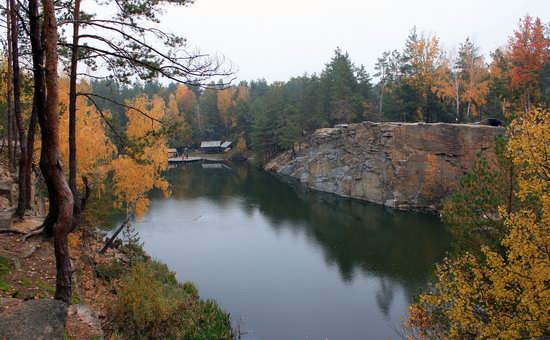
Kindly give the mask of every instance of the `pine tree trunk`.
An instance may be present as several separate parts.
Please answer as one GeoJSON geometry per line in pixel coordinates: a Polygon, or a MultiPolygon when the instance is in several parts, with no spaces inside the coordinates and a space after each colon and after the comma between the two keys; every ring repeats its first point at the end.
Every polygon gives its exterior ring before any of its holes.
{"type": "Polygon", "coordinates": [[[81,208],[79,204],[79,198],[76,181],[77,175],[77,154],[76,131],[76,112],[77,90],[76,92],[77,80],[78,53],[79,29],[80,25],[79,21],[80,17],[80,0],[75,0],[73,20],[74,18],[73,29],[73,44],[71,48],[71,60],[69,102],[69,186],[73,195],[74,208],[73,215],[73,225],[71,229],[76,227],[81,215],[81,208]]]}
{"type": "MultiPolygon", "coordinates": [[[[54,229],[54,246],[56,262],[56,287],[55,298],[70,304],[71,297],[71,270],[67,239],[71,226],[73,207],[73,198],[72,193],[65,179],[60,154],[58,108],[59,103],[58,90],[58,79],[57,66],[58,62],[57,45],[57,25],[53,0],[42,0],[43,7],[44,29],[45,75],[45,85],[47,96],[44,111],[38,110],[38,118],[42,134],[42,145],[43,151],[40,163],[41,169],[53,201],[51,203],[56,205],[57,219],[54,229]]],[[[33,2],[38,0],[29,0],[33,2]]]]}
{"type": "Polygon", "coordinates": [[[36,105],[35,98],[33,98],[33,105],[29,122],[29,129],[27,137],[27,158],[25,170],[26,198],[27,209],[32,209],[33,199],[32,194],[33,190],[32,185],[32,166],[34,158],[36,125],[37,125],[37,110],[36,105]]]}
{"type": "Polygon", "coordinates": [[[379,113],[381,117],[383,114],[383,99],[385,87],[385,69],[383,66],[382,70],[381,87],[380,101],[379,106],[379,113]]]}
{"type": "MultiPolygon", "coordinates": [[[[33,67],[34,89],[33,103],[36,109],[37,119],[41,125],[39,116],[43,116],[46,111],[46,98],[45,85],[44,62],[44,32],[43,34],[44,25],[41,25],[41,21],[38,6],[38,0],[31,0],[29,3],[29,16],[30,38],[32,52],[33,67]]],[[[49,207],[48,215],[42,225],[47,235],[53,236],[53,227],[57,220],[57,204],[51,190],[52,184],[49,177],[43,176],[48,189],[49,207]]],[[[41,153],[40,160],[44,159],[45,155],[45,148],[41,148],[41,153]]]]}
{"type": "Polygon", "coordinates": [[[13,107],[17,128],[20,152],[19,159],[19,178],[18,187],[19,191],[18,198],[18,203],[15,215],[22,219],[24,216],[27,205],[26,201],[27,195],[26,193],[27,187],[25,183],[26,177],[25,173],[27,160],[27,147],[21,109],[20,94],[21,96],[21,83],[19,63],[18,33],[16,7],[15,0],[10,0],[10,20],[12,36],[11,38],[12,46],[13,87],[13,107]]]}
{"type": "MultiPolygon", "coordinates": [[[[17,153],[18,137],[18,133],[17,126],[14,113],[14,109],[13,90],[13,80],[12,83],[12,114],[11,125],[13,141],[13,149],[11,162],[13,170],[15,171],[17,167],[17,153]]],[[[13,71],[13,66],[12,69],[13,71]]]]}
{"type": "Polygon", "coordinates": [[[469,122],[470,117],[471,101],[472,100],[468,100],[467,112],[466,117],[466,121],[469,122]]]}
{"type": "Polygon", "coordinates": [[[459,86],[459,82],[455,80],[455,93],[456,111],[456,119],[459,120],[460,118],[460,105],[459,86]]]}
{"type": "Polygon", "coordinates": [[[14,159],[13,132],[13,125],[12,121],[13,119],[12,96],[12,65],[11,60],[12,56],[11,51],[11,29],[10,25],[11,21],[10,19],[9,0],[6,0],[6,4],[7,12],[6,10],[7,33],[7,43],[8,47],[7,60],[8,65],[7,76],[7,124],[8,146],[8,161],[10,172],[14,172],[14,165],[12,161],[14,159]]]}

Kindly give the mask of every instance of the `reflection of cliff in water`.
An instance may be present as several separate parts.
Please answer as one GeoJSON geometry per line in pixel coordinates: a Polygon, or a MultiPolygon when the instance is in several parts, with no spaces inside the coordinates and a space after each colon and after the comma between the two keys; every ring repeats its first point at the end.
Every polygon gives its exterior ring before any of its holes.
{"type": "Polygon", "coordinates": [[[168,172],[167,177],[172,186],[172,195],[173,199],[207,198],[221,205],[238,198],[245,212],[252,214],[256,208],[269,218],[274,229],[291,229],[297,233],[304,233],[322,249],[327,263],[336,264],[344,281],[352,281],[357,273],[374,274],[385,278],[380,284],[380,290],[377,294],[377,300],[382,310],[391,303],[393,292],[392,286],[396,283],[403,286],[410,295],[417,293],[419,287],[424,286],[432,272],[434,264],[440,260],[448,248],[449,239],[438,219],[434,216],[423,214],[393,211],[384,207],[310,190],[297,183],[282,180],[277,176],[239,164],[232,164],[230,169],[204,169],[194,164],[184,169],[175,169],[168,172]]]}

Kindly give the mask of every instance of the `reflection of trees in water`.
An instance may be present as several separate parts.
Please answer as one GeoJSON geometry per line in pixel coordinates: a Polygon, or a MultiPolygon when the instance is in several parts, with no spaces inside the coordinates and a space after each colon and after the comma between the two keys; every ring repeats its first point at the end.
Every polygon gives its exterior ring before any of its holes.
{"type": "Polygon", "coordinates": [[[168,177],[175,199],[205,197],[222,206],[237,197],[241,203],[241,208],[251,215],[257,208],[267,217],[275,229],[291,229],[296,233],[304,233],[323,249],[326,262],[337,266],[343,281],[352,282],[357,272],[382,277],[376,298],[381,310],[386,314],[393,298],[395,284],[403,286],[411,297],[426,283],[435,263],[441,259],[448,248],[449,239],[437,218],[430,215],[392,211],[384,207],[310,190],[298,183],[290,182],[287,186],[277,176],[234,163],[231,170],[226,169],[206,170],[196,165],[170,171],[168,177]]]}
{"type": "Polygon", "coordinates": [[[376,302],[384,316],[387,318],[389,317],[389,313],[391,302],[393,301],[394,293],[394,284],[383,277],[381,277],[379,281],[380,283],[380,287],[376,294],[376,302]]]}

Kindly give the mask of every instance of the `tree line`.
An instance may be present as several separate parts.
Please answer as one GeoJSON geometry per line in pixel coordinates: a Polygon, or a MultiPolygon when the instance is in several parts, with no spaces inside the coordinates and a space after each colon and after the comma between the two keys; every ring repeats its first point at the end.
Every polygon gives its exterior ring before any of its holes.
{"type": "MultiPolygon", "coordinates": [[[[265,159],[281,150],[297,147],[306,139],[308,133],[318,128],[367,120],[380,121],[469,123],[488,118],[495,118],[506,121],[534,106],[550,102],[550,65],[548,61],[550,28],[538,19],[527,15],[519,21],[505,45],[492,52],[487,61],[479,45],[469,38],[454,49],[444,50],[437,35],[412,29],[402,50],[385,51],[375,64],[375,74],[371,77],[363,65],[356,65],[347,53],[338,48],[323,70],[310,75],[306,74],[283,81],[268,83],[262,79],[229,86],[213,82],[204,87],[172,83],[165,85],[155,82],[130,87],[104,80],[90,81],[94,93],[116,96],[120,100],[144,93],[152,97],[158,95],[164,99],[170,116],[184,127],[169,140],[172,147],[197,146],[201,140],[226,139],[234,141],[241,150],[252,149],[265,159]]],[[[109,103],[103,102],[118,118],[118,124],[125,125],[122,111],[109,103]]]]}

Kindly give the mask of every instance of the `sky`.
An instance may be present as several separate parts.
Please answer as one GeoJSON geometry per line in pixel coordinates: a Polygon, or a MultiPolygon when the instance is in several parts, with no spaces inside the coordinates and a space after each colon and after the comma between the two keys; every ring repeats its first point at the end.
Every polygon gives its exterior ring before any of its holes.
{"type": "Polygon", "coordinates": [[[232,61],[236,67],[238,80],[249,80],[263,78],[270,82],[279,80],[284,81],[294,76],[321,71],[333,55],[336,47],[348,52],[355,65],[363,64],[370,73],[374,73],[374,64],[383,51],[396,49],[402,51],[409,32],[414,25],[420,31],[437,34],[444,49],[455,48],[468,37],[481,46],[483,53],[488,57],[491,51],[504,44],[517,26],[518,19],[526,14],[539,17],[543,22],[550,23],[550,0],[332,0],[196,0],[193,4],[183,7],[170,7],[162,17],[161,25],[168,30],[186,37],[190,45],[197,47],[203,52],[221,55],[232,61]]]}

